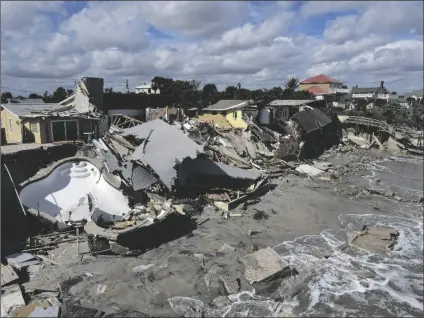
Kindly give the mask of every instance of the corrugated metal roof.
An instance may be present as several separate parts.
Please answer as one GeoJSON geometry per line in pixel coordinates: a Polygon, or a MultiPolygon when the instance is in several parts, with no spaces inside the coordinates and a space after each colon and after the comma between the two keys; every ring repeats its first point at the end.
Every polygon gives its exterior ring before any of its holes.
{"type": "Polygon", "coordinates": [[[307,105],[316,102],[316,100],[274,100],[267,105],[270,106],[296,106],[307,105]]]}
{"type": "Polygon", "coordinates": [[[311,109],[296,113],[290,118],[297,121],[302,129],[307,133],[309,133],[320,128],[329,124],[332,122],[330,118],[321,111],[317,109],[311,109]]]}
{"type": "Polygon", "coordinates": [[[153,175],[145,168],[139,165],[135,164],[133,164],[133,168],[131,174],[130,182],[132,186],[135,191],[147,189],[158,181],[158,179],[153,175]]]}
{"type": "Polygon", "coordinates": [[[238,107],[238,106],[243,107],[248,105],[248,101],[246,100],[221,100],[216,103],[216,104],[208,106],[208,107],[203,110],[216,110],[220,111],[238,107]]]}
{"type": "Polygon", "coordinates": [[[133,160],[139,160],[148,165],[157,173],[164,185],[171,189],[175,181],[177,174],[174,167],[181,162],[187,157],[196,158],[199,153],[203,153],[203,147],[197,144],[174,125],[170,125],[159,119],[157,119],[131,128],[123,129],[122,136],[127,136],[134,135],[137,139],[148,140],[145,144],[143,143],[135,149],[130,158],[133,160]]]}

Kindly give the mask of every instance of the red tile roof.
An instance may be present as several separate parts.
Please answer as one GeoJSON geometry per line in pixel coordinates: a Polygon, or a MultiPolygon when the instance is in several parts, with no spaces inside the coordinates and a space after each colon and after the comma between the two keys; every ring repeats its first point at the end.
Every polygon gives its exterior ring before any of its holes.
{"type": "Polygon", "coordinates": [[[301,81],[300,84],[313,83],[341,83],[341,82],[335,79],[323,74],[320,74],[320,75],[312,77],[308,79],[301,81]]]}
{"type": "Polygon", "coordinates": [[[305,90],[313,94],[317,95],[321,94],[325,94],[328,93],[327,90],[325,90],[317,86],[312,86],[308,88],[305,90]]]}

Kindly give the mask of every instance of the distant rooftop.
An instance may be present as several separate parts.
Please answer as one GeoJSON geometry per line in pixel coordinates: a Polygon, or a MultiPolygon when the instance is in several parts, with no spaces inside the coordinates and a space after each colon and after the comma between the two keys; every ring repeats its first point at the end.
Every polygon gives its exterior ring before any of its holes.
{"type": "Polygon", "coordinates": [[[267,105],[270,106],[274,106],[278,107],[285,106],[291,106],[295,107],[298,106],[311,104],[317,101],[315,100],[274,100],[267,105]]]}
{"type": "Polygon", "coordinates": [[[203,110],[216,111],[222,111],[239,108],[249,105],[249,101],[245,100],[221,100],[217,102],[217,103],[206,108],[203,110]]]}
{"type": "Polygon", "coordinates": [[[307,79],[300,82],[300,84],[314,84],[331,83],[343,83],[329,76],[322,74],[319,75],[315,76],[307,79]]]}

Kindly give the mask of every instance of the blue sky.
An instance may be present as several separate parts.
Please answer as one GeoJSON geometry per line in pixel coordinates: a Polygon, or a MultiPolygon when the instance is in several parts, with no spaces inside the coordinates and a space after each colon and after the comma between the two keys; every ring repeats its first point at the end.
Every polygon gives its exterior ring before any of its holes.
{"type": "Polygon", "coordinates": [[[212,82],[222,89],[239,81],[246,88],[270,88],[281,85],[290,75],[302,79],[322,73],[345,81],[349,85],[373,85],[384,79],[389,89],[402,92],[423,87],[423,13],[422,2],[366,1],[292,1],[217,2],[207,1],[116,2],[54,1],[1,1],[2,53],[2,86],[41,92],[55,89],[58,84],[72,88],[75,79],[84,76],[105,77],[106,85],[124,90],[126,78],[132,87],[150,80],[156,75],[182,79],[199,79],[204,84],[212,82]]]}

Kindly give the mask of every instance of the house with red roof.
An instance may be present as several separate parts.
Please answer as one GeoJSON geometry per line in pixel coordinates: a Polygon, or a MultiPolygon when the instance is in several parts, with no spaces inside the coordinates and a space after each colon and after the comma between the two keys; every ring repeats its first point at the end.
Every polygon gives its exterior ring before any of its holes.
{"type": "Polygon", "coordinates": [[[300,82],[299,89],[301,90],[305,90],[315,95],[315,99],[323,99],[325,95],[345,94],[349,93],[348,88],[342,82],[324,74],[321,74],[316,76],[306,79],[300,82]]]}

